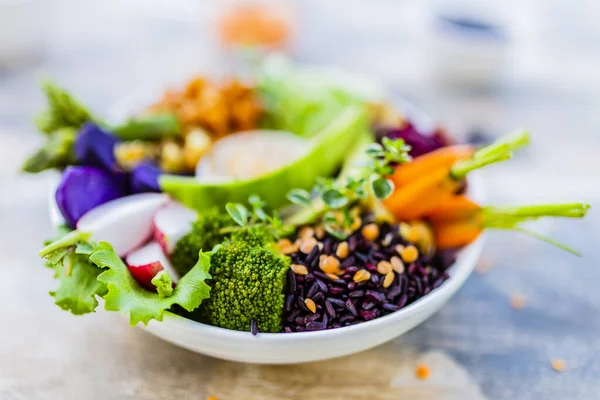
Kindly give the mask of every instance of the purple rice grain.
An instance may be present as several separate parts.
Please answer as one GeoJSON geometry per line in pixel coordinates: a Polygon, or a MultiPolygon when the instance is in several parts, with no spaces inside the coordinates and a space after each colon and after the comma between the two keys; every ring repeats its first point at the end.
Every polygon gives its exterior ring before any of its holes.
{"type": "Polygon", "coordinates": [[[316,282],[319,287],[320,291],[323,293],[327,294],[329,290],[329,289],[326,283],[320,279],[316,279],[316,282]]]}
{"type": "Polygon", "coordinates": [[[320,303],[324,298],[325,297],[323,293],[321,292],[319,292],[312,296],[312,300],[316,303],[320,303]]]}
{"type": "Polygon", "coordinates": [[[401,308],[399,305],[388,303],[384,303],[381,307],[388,311],[396,311],[400,309],[401,308]]]}
{"type": "Polygon", "coordinates": [[[310,287],[307,292],[305,296],[308,298],[312,298],[319,290],[319,286],[315,281],[310,287]]]}
{"type": "Polygon", "coordinates": [[[344,288],[338,287],[332,287],[330,288],[329,289],[329,293],[332,295],[338,295],[344,292],[345,290],[344,288]]]}
{"type": "Polygon", "coordinates": [[[320,251],[318,245],[315,245],[312,249],[308,255],[305,260],[305,264],[311,266],[314,260],[318,260],[320,251]]]}
{"type": "Polygon", "coordinates": [[[315,321],[321,318],[321,314],[319,313],[314,313],[304,318],[304,324],[315,321]]]}
{"type": "Polygon", "coordinates": [[[361,306],[362,311],[363,310],[367,310],[367,311],[375,307],[376,304],[374,302],[370,301],[364,301],[361,306]]]}
{"type": "Polygon", "coordinates": [[[291,312],[293,304],[295,300],[295,295],[293,294],[291,294],[287,296],[285,304],[285,311],[290,312],[291,312]]]}
{"type": "Polygon", "coordinates": [[[385,300],[385,295],[382,293],[377,292],[372,290],[368,290],[365,292],[365,296],[375,302],[379,303],[383,303],[385,300]]]}
{"type": "Polygon", "coordinates": [[[351,301],[353,300],[348,299],[345,303],[345,307],[350,313],[356,317],[357,315],[358,317],[358,312],[357,312],[355,304],[351,301]]]}
{"type": "Polygon", "coordinates": [[[297,285],[296,274],[290,269],[287,274],[288,280],[287,278],[288,289],[288,293],[295,293],[297,288],[297,285]]]}
{"type": "Polygon", "coordinates": [[[332,319],[336,317],[336,313],[333,306],[329,300],[326,300],[324,304],[325,304],[325,309],[327,313],[332,319]]]}
{"type": "Polygon", "coordinates": [[[250,324],[250,328],[252,335],[256,336],[258,333],[259,332],[257,322],[255,319],[252,319],[250,324]]]}
{"type": "MultiPolygon", "coordinates": [[[[291,255],[292,262],[306,266],[309,273],[305,275],[297,275],[289,271],[284,310],[284,323],[283,332],[302,332],[308,330],[329,329],[352,325],[373,319],[397,311],[440,286],[449,276],[444,272],[455,260],[455,251],[439,251],[433,256],[420,255],[414,263],[407,264],[405,271],[401,274],[394,273],[394,279],[388,287],[382,287],[383,276],[377,272],[377,264],[381,261],[389,261],[392,257],[397,256],[396,246],[410,244],[399,235],[398,226],[385,223],[379,225],[380,235],[376,240],[371,242],[364,239],[359,230],[346,239],[350,255],[340,261],[340,272],[335,280],[319,269],[320,255],[325,254],[330,255],[335,253],[340,241],[329,235],[322,239],[322,249],[316,244],[307,255],[298,251],[291,255]],[[355,283],[353,279],[357,271],[364,268],[372,274],[368,280],[355,283]],[[304,298],[311,298],[316,304],[316,312],[312,313],[304,302],[304,298]]],[[[363,218],[365,224],[369,221],[363,218]]]]}
{"type": "Polygon", "coordinates": [[[326,329],[326,325],[321,322],[314,322],[314,321],[306,324],[306,331],[315,331],[322,330],[326,329]]]}
{"type": "Polygon", "coordinates": [[[333,305],[338,307],[343,308],[347,305],[346,304],[345,302],[335,298],[328,298],[327,301],[333,305]]]}
{"type": "Polygon", "coordinates": [[[391,300],[392,300],[399,295],[402,291],[402,289],[400,285],[395,285],[397,286],[392,286],[388,291],[386,295],[386,299],[391,300]]]}

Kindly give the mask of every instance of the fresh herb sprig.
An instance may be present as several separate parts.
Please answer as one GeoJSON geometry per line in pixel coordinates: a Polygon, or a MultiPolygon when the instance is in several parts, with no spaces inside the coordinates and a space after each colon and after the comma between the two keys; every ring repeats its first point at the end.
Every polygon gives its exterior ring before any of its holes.
{"type": "Polygon", "coordinates": [[[367,200],[372,193],[377,199],[383,199],[391,195],[394,190],[394,183],[387,178],[394,172],[394,166],[411,160],[409,153],[411,147],[405,143],[403,139],[394,139],[384,138],[381,143],[370,143],[364,150],[367,156],[367,160],[362,177],[346,176],[342,179],[320,178],[310,192],[302,189],[293,189],[287,195],[288,200],[293,203],[312,210],[315,215],[321,217],[325,230],[333,236],[342,239],[348,236],[358,215],[352,211],[354,205],[363,200],[367,200]]]}
{"type": "Polygon", "coordinates": [[[230,202],[226,204],[225,209],[228,214],[238,226],[225,227],[221,229],[220,233],[229,233],[236,230],[246,228],[262,226],[269,230],[272,235],[277,239],[288,235],[293,231],[293,227],[284,224],[278,212],[274,211],[270,216],[265,210],[266,202],[259,196],[254,194],[249,197],[248,202],[250,209],[243,204],[230,202]]]}

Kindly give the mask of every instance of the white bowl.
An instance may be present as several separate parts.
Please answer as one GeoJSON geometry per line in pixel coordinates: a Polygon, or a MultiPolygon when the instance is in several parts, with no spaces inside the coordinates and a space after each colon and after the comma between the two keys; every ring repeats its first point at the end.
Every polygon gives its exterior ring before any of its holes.
{"type": "MultiPolygon", "coordinates": [[[[292,333],[260,333],[255,336],[248,332],[233,331],[204,324],[167,312],[162,322],[152,320],[147,326],[139,325],[142,329],[169,342],[192,351],[222,359],[249,363],[272,364],[290,364],[322,360],[356,353],[379,345],[398,337],[426,320],[448,302],[464,283],[473,270],[481,254],[484,239],[480,238],[460,251],[456,262],[447,270],[451,278],[422,298],[400,310],[386,316],[356,325],[323,331],[292,333]]],[[[478,201],[483,199],[482,181],[476,176],[470,178],[469,190],[471,197],[478,201]]],[[[50,216],[53,224],[57,226],[63,221],[51,194],[50,199],[50,216]]]]}
{"type": "MultiPolygon", "coordinates": [[[[223,329],[198,322],[167,312],[162,322],[152,321],[146,326],[138,325],[146,331],[166,341],[195,352],[227,360],[250,363],[269,364],[289,364],[323,360],[353,354],[380,345],[401,335],[425,321],[447,303],[464,283],[473,270],[481,254],[484,239],[480,238],[460,251],[455,263],[447,270],[451,278],[422,298],[400,310],[386,316],[351,326],[323,331],[292,333],[260,333],[254,337],[251,333],[223,329]]],[[[124,119],[126,115],[138,110],[155,90],[148,90],[143,92],[138,92],[111,108],[108,118],[114,121],[124,119]]],[[[483,200],[483,181],[475,174],[471,174],[469,181],[469,195],[478,202],[483,200]]],[[[61,224],[62,218],[51,193],[50,200],[50,217],[54,225],[61,224]]],[[[411,105],[411,114],[417,112],[422,124],[431,125],[426,115],[411,105]]]]}

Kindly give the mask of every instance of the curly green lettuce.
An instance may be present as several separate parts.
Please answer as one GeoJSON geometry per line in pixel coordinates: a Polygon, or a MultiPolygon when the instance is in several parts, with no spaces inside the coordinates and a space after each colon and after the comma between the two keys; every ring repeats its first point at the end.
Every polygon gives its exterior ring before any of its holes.
{"type": "Polygon", "coordinates": [[[104,298],[104,308],[109,311],[117,311],[128,315],[132,326],[140,322],[146,324],[153,319],[162,321],[165,312],[177,305],[190,312],[196,309],[210,294],[210,288],[205,281],[211,277],[209,273],[211,252],[201,252],[197,262],[179,281],[174,289],[170,277],[165,273],[157,275],[152,282],[158,287],[156,292],[149,291],[141,287],[132,276],[125,264],[108,243],[102,242],[97,244],[88,240],[89,234],[73,231],[47,245],[39,254],[46,259],[46,265],[55,271],[55,277],[59,279],[59,287],[51,293],[57,305],[66,310],[78,315],[94,312],[98,304],[98,297],[104,298]]]}

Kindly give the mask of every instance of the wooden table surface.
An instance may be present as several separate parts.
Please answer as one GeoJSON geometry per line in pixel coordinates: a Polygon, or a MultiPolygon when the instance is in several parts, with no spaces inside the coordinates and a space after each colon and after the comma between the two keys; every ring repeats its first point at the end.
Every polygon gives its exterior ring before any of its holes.
{"type": "MultiPolygon", "coordinates": [[[[52,76],[70,88],[95,110],[105,110],[112,102],[145,83],[176,80],[198,71],[217,71],[223,56],[218,54],[204,23],[210,13],[188,11],[181,0],[169,6],[157,1],[99,2],[54,1],[46,52],[34,62],[0,72],[0,286],[0,303],[4,312],[0,324],[0,399],[203,399],[210,395],[224,399],[600,399],[600,249],[598,242],[600,216],[594,208],[585,221],[546,223],[535,226],[583,251],[581,259],[514,233],[490,233],[480,268],[446,307],[418,328],[384,346],[346,358],[296,366],[256,366],[221,361],[185,351],[131,327],[119,315],[103,312],[75,318],[56,307],[47,293],[55,285],[36,255],[43,240],[51,234],[45,206],[51,175],[21,176],[17,171],[20,161],[41,142],[28,120],[43,103],[36,84],[39,74],[52,76]],[[417,381],[413,368],[422,361],[431,368],[430,380],[417,381]],[[518,311],[510,306],[509,297],[521,293],[526,305],[518,311]],[[568,367],[562,374],[551,369],[551,359],[563,359],[568,367]]],[[[299,60],[347,67],[382,78],[396,95],[415,101],[460,136],[469,128],[481,127],[495,135],[519,126],[527,126],[534,135],[533,145],[508,164],[492,168],[484,175],[490,202],[509,203],[580,199],[600,207],[600,122],[599,35],[586,35],[591,42],[572,47],[559,43],[553,49],[534,44],[535,53],[523,52],[511,74],[499,88],[489,91],[452,90],[435,85],[421,67],[428,61],[419,50],[418,34],[404,25],[419,7],[387,1],[375,1],[362,11],[355,0],[343,7],[307,0],[298,3],[305,19],[294,53],[299,60]]]]}

